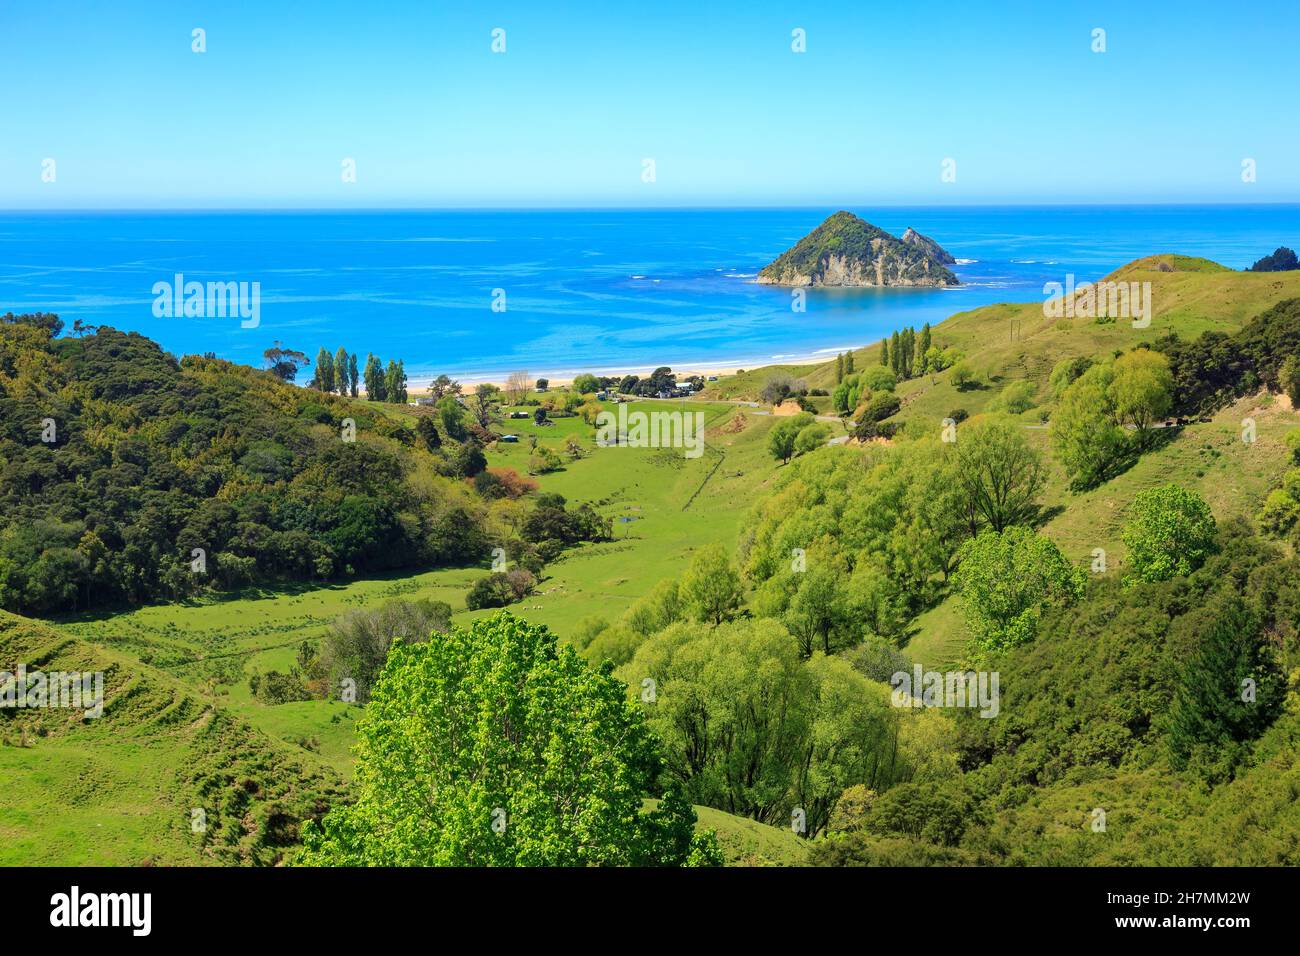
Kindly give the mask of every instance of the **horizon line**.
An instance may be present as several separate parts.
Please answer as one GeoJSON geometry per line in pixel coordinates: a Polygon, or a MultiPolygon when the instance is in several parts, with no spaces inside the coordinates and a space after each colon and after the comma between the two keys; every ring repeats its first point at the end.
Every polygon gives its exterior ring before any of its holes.
{"type": "Polygon", "coordinates": [[[699,211],[773,211],[855,206],[870,206],[878,208],[937,209],[1025,208],[1218,207],[1300,206],[1300,199],[1247,201],[1213,200],[987,202],[938,203],[932,202],[853,202],[746,204],[667,204],[654,206],[609,204],[501,205],[391,205],[357,206],[306,205],[300,206],[201,206],[69,206],[65,207],[31,206],[0,207],[0,215],[23,213],[69,214],[120,213],[342,213],[445,212],[576,212],[591,211],[614,212],[699,211]]]}

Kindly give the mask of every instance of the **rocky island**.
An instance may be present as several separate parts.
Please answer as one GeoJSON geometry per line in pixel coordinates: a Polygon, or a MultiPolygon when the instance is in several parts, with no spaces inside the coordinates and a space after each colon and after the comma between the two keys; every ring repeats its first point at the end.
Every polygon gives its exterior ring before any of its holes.
{"type": "Polygon", "coordinates": [[[958,279],[947,267],[955,259],[933,240],[909,228],[901,239],[867,222],[853,213],[840,211],[831,216],[815,229],[759,272],[757,281],[764,284],[819,287],[869,287],[874,286],[937,287],[958,285],[958,279]]]}

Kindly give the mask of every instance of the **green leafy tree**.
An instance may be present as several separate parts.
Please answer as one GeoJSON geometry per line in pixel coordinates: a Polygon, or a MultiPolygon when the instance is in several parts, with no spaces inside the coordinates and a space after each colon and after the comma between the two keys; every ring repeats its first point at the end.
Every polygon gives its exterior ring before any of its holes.
{"type": "MultiPolygon", "coordinates": [[[[1110,388],[1113,372],[1110,364],[1091,366],[1064,388],[1057,408],[1052,415],[1050,436],[1054,451],[1070,476],[1072,488],[1079,490],[1095,487],[1121,471],[1132,458],[1128,436],[1119,423],[1110,388]]],[[[1053,386],[1070,375],[1068,366],[1059,377],[1053,372],[1053,386]]]]}
{"type": "Polygon", "coordinates": [[[829,438],[830,434],[829,426],[824,423],[813,423],[802,428],[795,437],[794,450],[796,455],[808,454],[824,446],[829,438]]]}
{"type": "Polygon", "coordinates": [[[264,351],[264,358],[268,369],[279,379],[286,382],[293,382],[301,368],[309,364],[305,353],[282,347],[280,342],[276,341],[271,348],[264,351]]]}
{"type": "Polygon", "coordinates": [[[447,395],[438,402],[438,411],[443,433],[454,442],[464,442],[468,436],[469,432],[465,422],[464,411],[454,396],[447,395]]]}
{"type": "Polygon", "coordinates": [[[1085,573],[1072,566],[1051,540],[1022,526],[1011,526],[1001,533],[986,529],[962,547],[955,582],[963,601],[968,628],[977,647],[988,652],[1033,641],[1043,610],[1051,604],[1071,602],[1084,594],[1085,573]]]}
{"type": "Polygon", "coordinates": [[[854,374],[855,361],[853,352],[851,350],[845,353],[845,374],[846,376],[854,374]]]}
{"type": "Polygon", "coordinates": [[[714,543],[705,546],[693,558],[681,581],[681,597],[695,619],[717,625],[727,619],[740,605],[743,595],[740,578],[722,545],[714,543]]]}
{"type": "Polygon", "coordinates": [[[918,338],[916,349],[918,364],[917,374],[923,374],[927,371],[932,345],[932,334],[930,325],[927,321],[923,326],[918,338]]]}
{"type": "Polygon", "coordinates": [[[352,398],[358,397],[359,391],[359,371],[356,353],[349,354],[348,363],[349,393],[352,398]]]}
{"type": "Polygon", "coordinates": [[[387,401],[396,404],[405,404],[408,396],[407,389],[407,379],[402,360],[389,360],[384,376],[385,380],[385,392],[387,401]]]}
{"type": "Polygon", "coordinates": [[[335,389],[340,396],[347,396],[349,389],[349,356],[346,350],[340,346],[334,355],[335,389]]]}
{"type": "Polygon", "coordinates": [[[590,373],[583,373],[574,378],[572,385],[572,390],[579,394],[589,394],[597,392],[601,390],[599,379],[594,375],[590,373]]]}
{"type": "Polygon", "coordinates": [[[1137,441],[1141,445],[1147,442],[1148,429],[1154,421],[1165,416],[1173,406],[1173,380],[1168,359],[1160,353],[1147,349],[1135,349],[1115,361],[1111,389],[1116,414],[1121,422],[1133,425],[1137,431],[1137,441]]]}
{"type": "Polygon", "coordinates": [[[975,534],[981,526],[987,526],[998,532],[1031,519],[1037,512],[1037,498],[1045,482],[1046,474],[1041,456],[1028,443],[1019,427],[1005,421],[991,420],[968,426],[957,436],[956,477],[965,495],[966,513],[971,535],[975,534]]]}
{"type": "Polygon", "coordinates": [[[318,351],[315,375],[313,379],[312,386],[321,392],[332,392],[334,385],[334,366],[333,359],[328,351],[322,346],[318,351]]]}
{"type": "Polygon", "coordinates": [[[796,439],[800,431],[815,420],[811,414],[801,412],[800,414],[780,419],[769,431],[767,443],[768,451],[774,458],[786,463],[794,456],[796,439]]]}
{"type": "Polygon", "coordinates": [[[1208,505],[1200,496],[1173,483],[1140,492],[1134,499],[1129,519],[1120,536],[1128,552],[1126,582],[1158,581],[1189,574],[1201,565],[1213,549],[1217,527],[1208,505]]]}
{"type": "Polygon", "coordinates": [[[843,353],[837,353],[835,364],[835,380],[837,385],[843,381],[845,373],[844,366],[844,358],[843,353]]]}
{"type": "Polygon", "coordinates": [[[889,339],[882,339],[880,346],[880,365],[892,369],[893,364],[890,353],[889,339]]]}
{"type": "Polygon", "coordinates": [[[688,800],[789,829],[795,808],[803,810],[806,838],[823,831],[843,791],[856,783],[883,790],[896,780],[901,765],[893,759],[897,721],[883,686],[871,684],[846,661],[817,653],[805,661],[782,624],[773,620],[745,620],[710,628],[697,623],[676,623],[643,643],[619,673],[635,688],[649,677],[656,685],[655,701],[643,705],[651,725],[665,743],[666,778],[683,785],[688,800]]]}
{"type": "Polygon", "coordinates": [[[594,670],[550,632],[503,612],[423,643],[395,645],[359,722],[354,804],[334,808],[319,824],[305,825],[298,863],[306,865],[432,866],[507,866],[684,865],[719,862],[713,835],[695,836],[695,814],[674,790],[654,810],[646,811],[644,802],[661,767],[659,747],[638,706],[627,699],[625,687],[605,670],[594,670]]]}

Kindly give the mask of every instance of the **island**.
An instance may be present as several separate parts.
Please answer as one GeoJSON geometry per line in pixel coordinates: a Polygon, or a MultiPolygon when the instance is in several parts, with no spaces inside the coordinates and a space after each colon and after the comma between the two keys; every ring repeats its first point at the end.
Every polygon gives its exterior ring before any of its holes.
{"type": "Polygon", "coordinates": [[[960,280],[946,267],[956,260],[936,242],[909,228],[901,239],[846,211],[839,211],[829,217],[815,229],[759,272],[757,282],[764,284],[800,287],[941,287],[958,285],[960,280]]]}

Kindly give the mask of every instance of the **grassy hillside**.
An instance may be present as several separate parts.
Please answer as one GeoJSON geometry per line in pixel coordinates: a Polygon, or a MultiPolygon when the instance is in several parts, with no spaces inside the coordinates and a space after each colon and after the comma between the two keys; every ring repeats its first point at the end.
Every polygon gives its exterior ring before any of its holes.
{"type": "Polygon", "coordinates": [[[104,714],[96,719],[63,709],[0,709],[0,771],[6,782],[0,793],[0,865],[274,864],[296,840],[300,820],[319,813],[341,794],[339,776],[309,752],[283,744],[249,727],[197,687],[114,649],[90,643],[5,612],[0,612],[0,669],[14,670],[20,662],[30,670],[104,672],[104,714]],[[203,833],[192,832],[195,808],[206,814],[203,833]]]}

